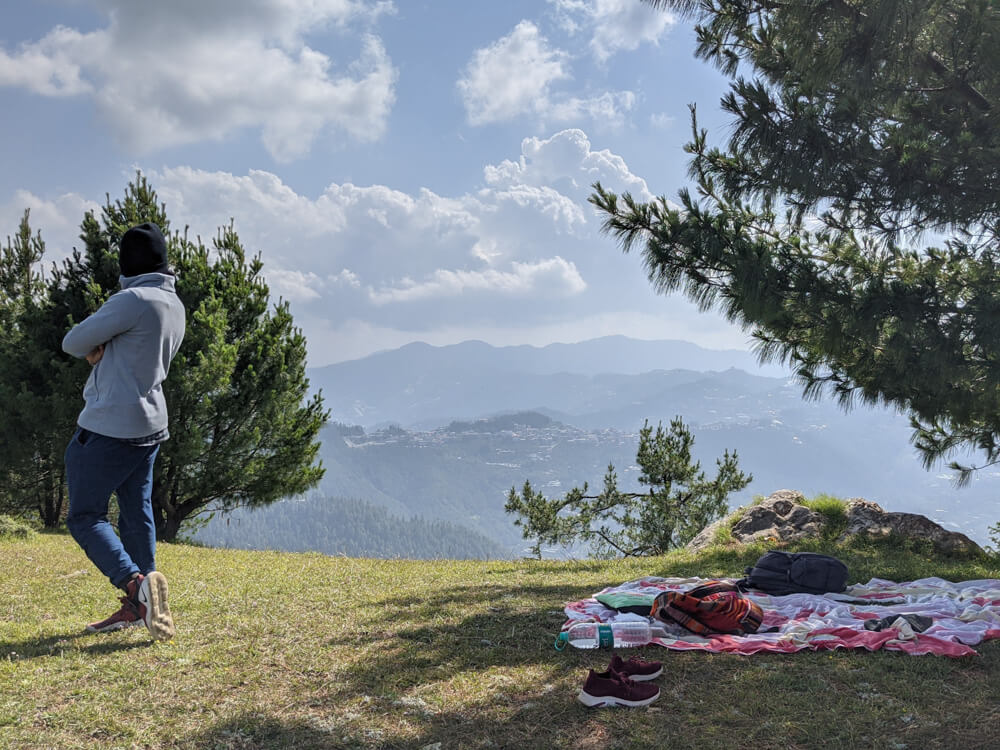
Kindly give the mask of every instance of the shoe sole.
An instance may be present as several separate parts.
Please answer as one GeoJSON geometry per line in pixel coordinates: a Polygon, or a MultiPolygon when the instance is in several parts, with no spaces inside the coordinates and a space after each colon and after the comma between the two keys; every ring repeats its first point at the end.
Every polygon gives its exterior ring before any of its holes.
{"type": "Polygon", "coordinates": [[[632,675],[622,674],[629,679],[635,682],[649,681],[657,678],[664,672],[662,667],[654,673],[644,675],[638,674],[632,675]]]}
{"type": "Polygon", "coordinates": [[[161,573],[154,571],[146,576],[140,586],[138,594],[139,604],[145,606],[145,625],[155,640],[168,640],[174,637],[175,631],[174,625],[167,602],[168,596],[168,588],[166,579],[161,573]]]}
{"type": "Polygon", "coordinates": [[[593,696],[581,690],[578,696],[578,700],[588,707],[623,706],[630,707],[639,707],[648,705],[657,700],[660,694],[659,691],[648,699],[636,701],[630,701],[626,699],[613,696],[593,696]]]}
{"type": "Polygon", "coordinates": [[[138,619],[130,622],[120,621],[110,625],[100,628],[90,625],[85,626],[85,632],[92,633],[104,633],[143,625],[145,623],[140,619],[138,619]]]}

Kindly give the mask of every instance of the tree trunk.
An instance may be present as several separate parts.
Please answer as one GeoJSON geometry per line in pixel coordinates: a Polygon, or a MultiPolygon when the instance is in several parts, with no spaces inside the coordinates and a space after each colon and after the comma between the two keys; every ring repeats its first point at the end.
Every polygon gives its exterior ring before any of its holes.
{"type": "Polygon", "coordinates": [[[175,482],[173,466],[169,466],[165,476],[161,473],[159,481],[154,483],[152,498],[152,506],[157,540],[171,542],[175,540],[181,524],[185,516],[181,503],[176,502],[176,498],[172,497],[175,482]]]}
{"type": "Polygon", "coordinates": [[[42,522],[46,528],[56,528],[60,524],[64,502],[64,470],[58,469],[55,460],[51,456],[42,458],[37,467],[40,475],[46,478],[39,490],[38,506],[42,522]]]}
{"type": "Polygon", "coordinates": [[[164,502],[167,494],[165,485],[162,481],[154,484],[154,487],[151,500],[156,536],[157,540],[171,541],[164,536],[167,532],[167,514],[164,502]]]}
{"type": "Polygon", "coordinates": [[[156,534],[157,541],[173,542],[178,534],[182,519],[174,516],[163,516],[157,519],[156,534]]]}

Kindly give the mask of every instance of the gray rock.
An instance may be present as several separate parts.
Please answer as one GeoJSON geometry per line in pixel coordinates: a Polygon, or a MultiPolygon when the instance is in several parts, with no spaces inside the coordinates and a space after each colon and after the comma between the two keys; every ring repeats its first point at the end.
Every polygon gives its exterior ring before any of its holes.
{"type": "Polygon", "coordinates": [[[847,526],[839,541],[845,541],[848,537],[859,534],[880,537],[895,535],[903,537],[928,539],[941,551],[951,554],[976,554],[983,553],[981,547],[965,535],[958,532],[949,531],[922,515],[902,512],[886,512],[876,503],[860,498],[852,498],[846,502],[847,526]]]}
{"type": "MultiPolygon", "coordinates": [[[[801,504],[805,498],[799,491],[779,490],[757,505],[741,508],[708,526],[685,546],[696,553],[712,545],[720,528],[731,524],[733,542],[744,544],[770,538],[780,545],[821,535],[826,524],[825,517],[801,504]]],[[[838,541],[843,542],[858,534],[882,537],[893,535],[904,537],[929,539],[938,550],[951,554],[977,555],[983,552],[980,546],[963,534],[947,530],[920,514],[884,511],[878,504],[862,498],[852,498],[846,502],[847,528],[838,541]]]]}
{"type": "Polygon", "coordinates": [[[774,493],[761,503],[746,509],[742,517],[733,525],[732,532],[733,538],[743,544],[764,539],[773,539],[779,542],[789,542],[820,535],[825,525],[825,518],[819,513],[799,503],[805,498],[801,493],[789,490],[781,490],[774,493]]]}
{"type": "Polygon", "coordinates": [[[794,541],[820,534],[825,524],[824,516],[800,504],[804,497],[800,492],[789,490],[779,490],[758,504],[739,509],[725,518],[719,520],[704,529],[685,546],[693,551],[700,551],[713,544],[719,528],[732,524],[732,539],[738,543],[749,543],[757,540],[771,538],[781,543],[794,541]],[[739,514],[739,519],[733,524],[733,516],[739,514]]]}
{"type": "Polygon", "coordinates": [[[731,518],[728,516],[714,522],[700,531],[696,536],[685,545],[686,548],[696,552],[700,551],[714,544],[716,535],[719,529],[730,523],[731,518]]]}

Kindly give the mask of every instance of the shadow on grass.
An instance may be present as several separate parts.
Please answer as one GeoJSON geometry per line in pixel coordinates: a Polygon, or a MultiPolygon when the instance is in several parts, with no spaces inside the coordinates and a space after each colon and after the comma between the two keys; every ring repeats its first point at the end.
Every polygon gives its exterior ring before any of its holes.
{"type": "MultiPolygon", "coordinates": [[[[575,568],[586,581],[574,580],[572,564],[561,582],[536,583],[517,572],[483,584],[450,585],[416,597],[395,591],[371,603],[370,626],[324,641],[339,652],[330,672],[310,685],[308,700],[286,708],[262,704],[257,712],[228,716],[180,740],[180,746],[200,748],[423,748],[440,744],[440,749],[517,748],[560,749],[729,747],[734,736],[757,748],[870,747],[988,747],[983,738],[995,737],[996,695],[993,676],[1000,667],[1000,644],[984,644],[979,658],[955,660],[884,653],[850,652],[741,656],[675,652],[651,647],[632,653],[666,662],[667,673],[659,682],[664,693],[648,710],[587,709],[575,699],[589,669],[604,670],[611,655],[606,651],[554,650],[552,643],[564,620],[563,605],[623,580],[596,581],[591,569],[575,568]]],[[[651,576],[736,576],[759,556],[761,549],[712,549],[699,557],[655,558],[642,573],[651,576]]],[[[883,550],[881,562],[870,555],[877,546],[841,551],[859,571],[878,564],[891,573],[907,570],[905,558],[883,550]]],[[[919,560],[911,564],[915,574],[934,575],[919,560]]]]}
{"type": "Polygon", "coordinates": [[[60,656],[62,651],[69,650],[88,654],[99,655],[153,646],[153,639],[143,640],[109,640],[112,636],[100,633],[75,632],[67,634],[59,634],[36,638],[26,638],[18,641],[12,640],[0,640],[0,657],[16,661],[44,657],[60,656]],[[94,639],[89,643],[81,642],[81,638],[94,639]]]}
{"type": "Polygon", "coordinates": [[[449,698],[447,710],[438,708],[432,698],[424,702],[420,690],[404,691],[392,669],[404,667],[390,655],[347,673],[337,688],[319,688],[308,703],[308,716],[281,717],[271,705],[221,721],[182,739],[178,746],[219,750],[281,748],[406,749],[475,750],[489,748],[592,750],[600,748],[715,748],[732,746],[732,737],[761,750],[862,747],[985,748],[995,745],[996,696],[990,676],[1000,664],[1000,648],[984,649],[984,660],[943,660],[864,652],[810,653],[745,657],[648,649],[641,654],[666,661],[668,674],[658,682],[664,695],[648,709],[587,709],[576,700],[576,692],[593,662],[606,663],[608,652],[543,655],[533,659],[544,667],[541,679],[519,682],[509,668],[485,675],[490,659],[442,652],[434,643],[420,648],[424,683],[456,675],[459,670],[480,670],[475,681],[491,683],[490,690],[449,698]],[[956,698],[970,704],[954,716],[956,698]]]}
{"type": "Polygon", "coordinates": [[[634,735],[627,744],[620,744],[621,738],[596,711],[587,716],[581,706],[581,711],[572,710],[571,715],[554,715],[546,708],[543,715],[518,715],[503,721],[466,717],[461,714],[445,714],[424,725],[415,733],[407,730],[405,738],[383,729],[362,729],[297,719],[287,720],[256,714],[247,714],[214,725],[183,740],[179,747],[218,750],[360,750],[370,748],[382,750],[419,750],[425,748],[445,750],[465,750],[469,748],[573,748],[577,750],[595,750],[599,748],[656,747],[652,727],[640,734],[649,734],[650,743],[636,741],[634,735]],[[547,731],[540,733],[532,729],[547,724],[547,731]],[[553,744],[552,738],[556,733],[559,739],[553,744]]]}
{"type": "Polygon", "coordinates": [[[373,620],[374,628],[327,641],[330,646],[365,646],[376,640],[382,646],[371,659],[363,660],[348,667],[348,679],[343,690],[334,692],[347,696],[365,688],[352,686],[382,686],[380,692],[403,690],[424,680],[430,669],[446,664],[451,672],[564,661],[551,645],[566,619],[562,607],[565,602],[587,597],[594,593],[593,585],[496,585],[455,586],[419,600],[402,596],[393,596],[377,602],[372,610],[381,614],[373,620]],[[451,619],[452,623],[432,624],[443,618],[451,619]],[[551,602],[551,606],[538,607],[538,601],[551,602]]]}
{"type": "MultiPolygon", "coordinates": [[[[586,598],[602,587],[591,584],[561,585],[527,585],[520,583],[456,586],[418,601],[399,595],[380,600],[374,610],[392,615],[380,620],[379,629],[329,641],[330,645],[365,647],[378,640],[378,647],[338,671],[338,678],[323,686],[314,697],[319,711],[339,710],[350,704],[361,717],[348,742],[334,736],[325,747],[421,748],[441,743],[440,748],[557,748],[658,747],[651,724],[644,727],[624,712],[587,710],[575,697],[590,668],[605,670],[611,654],[606,651],[554,650],[553,642],[566,618],[562,609],[564,602],[586,598]],[[406,727],[406,737],[366,736],[361,728],[366,714],[382,716],[382,726],[406,727]],[[441,710],[419,697],[434,684],[429,694],[469,691],[468,695],[456,697],[457,709],[441,710]],[[621,730],[630,739],[622,745],[621,730]]],[[[646,658],[665,658],[666,651],[646,652],[646,658]]]]}
{"type": "Polygon", "coordinates": [[[332,727],[327,728],[316,726],[305,720],[284,721],[270,716],[255,714],[245,714],[238,717],[215,724],[205,730],[190,737],[183,747],[210,748],[214,750],[241,750],[246,749],[263,750],[267,749],[284,750],[365,747],[370,738],[353,735],[349,732],[332,727]]]}
{"type": "MultiPolygon", "coordinates": [[[[669,677],[663,684],[669,691],[645,720],[636,720],[634,711],[588,710],[574,699],[589,669],[604,670],[610,655],[607,651],[554,650],[553,641],[565,619],[563,603],[589,597],[604,586],[624,581],[532,585],[521,580],[452,586],[420,599],[397,594],[375,602],[375,629],[330,641],[330,645],[366,647],[376,640],[379,645],[344,667],[316,696],[317,704],[332,709],[366,696],[366,709],[394,718],[387,722],[420,726],[419,740],[357,740],[357,747],[419,747],[442,741],[441,749],[489,747],[556,748],[612,747],[705,747],[727,742],[715,713],[766,747],[814,747],[821,738],[788,717],[819,710],[827,724],[841,722],[833,747],[849,747],[904,735],[931,748],[949,719],[947,706],[936,701],[911,710],[926,719],[926,724],[899,724],[910,709],[896,709],[913,701],[910,685],[936,683],[942,695],[954,681],[971,681],[980,710],[960,719],[966,726],[950,728],[968,742],[984,730],[995,693],[987,690],[982,665],[999,663],[1000,649],[990,643],[986,659],[946,661],[881,653],[772,655],[749,658],[727,655],[685,654],[652,648],[639,653],[668,663],[669,677]],[[457,702],[466,706],[438,712],[419,697],[469,691],[457,702]],[[687,723],[706,716],[699,742],[674,731],[677,708],[687,723]],[[798,684],[804,697],[791,709],[766,698],[781,691],[798,684]],[[832,692],[838,697],[817,710],[815,697],[832,692]],[[858,716],[845,724],[844,715],[858,716]]],[[[909,550],[887,553],[885,546],[872,543],[849,548],[816,547],[847,559],[860,576],[878,573],[903,580],[932,575],[964,577],[971,571],[969,560],[920,560],[909,550]]],[[[651,560],[645,576],[738,576],[764,552],[763,547],[707,550],[695,559],[684,556],[651,560]]]]}

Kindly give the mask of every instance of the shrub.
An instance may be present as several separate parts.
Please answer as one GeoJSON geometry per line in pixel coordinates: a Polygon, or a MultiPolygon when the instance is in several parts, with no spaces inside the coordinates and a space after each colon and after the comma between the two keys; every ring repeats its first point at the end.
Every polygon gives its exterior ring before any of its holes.
{"type": "Polygon", "coordinates": [[[32,536],[36,533],[29,524],[22,520],[5,515],[0,515],[0,540],[19,539],[26,539],[32,536]]]}
{"type": "Polygon", "coordinates": [[[847,528],[846,500],[822,493],[810,499],[804,500],[802,504],[819,513],[825,518],[826,524],[823,534],[824,538],[838,538],[847,528]]]}

